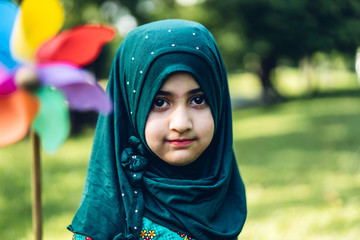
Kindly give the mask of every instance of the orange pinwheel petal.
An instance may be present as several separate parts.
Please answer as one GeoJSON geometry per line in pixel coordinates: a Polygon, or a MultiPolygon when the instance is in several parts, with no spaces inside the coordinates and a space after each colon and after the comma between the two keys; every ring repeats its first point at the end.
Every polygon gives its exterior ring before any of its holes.
{"type": "Polygon", "coordinates": [[[3,96],[0,96],[0,147],[8,145],[18,141],[22,139],[27,133],[31,123],[37,113],[39,109],[39,105],[37,100],[35,97],[23,90],[19,89],[19,90],[11,94],[3,96]]]}
{"type": "Polygon", "coordinates": [[[38,62],[42,63],[56,61],[69,62],[78,66],[83,66],[88,64],[95,60],[95,59],[99,54],[103,45],[109,42],[114,38],[116,33],[114,29],[110,27],[101,25],[83,25],[60,33],[40,46],[36,54],[36,58],[38,62]]]}

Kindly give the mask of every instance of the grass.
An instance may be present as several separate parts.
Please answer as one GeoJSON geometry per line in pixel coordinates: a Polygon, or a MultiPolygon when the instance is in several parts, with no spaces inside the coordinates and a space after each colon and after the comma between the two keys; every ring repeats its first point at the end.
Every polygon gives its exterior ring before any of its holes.
{"type": "Polygon", "coordinates": [[[360,132],[360,97],[339,97],[337,98],[320,98],[308,100],[290,102],[267,108],[257,108],[241,110],[234,112],[234,148],[247,189],[247,195],[249,214],[244,230],[239,239],[267,239],[286,240],[290,239],[325,240],[339,239],[354,240],[360,235],[360,132]]]}
{"type": "MultiPolygon", "coordinates": [[[[93,130],[88,130],[81,137],[71,138],[66,142],[56,154],[51,155],[44,153],[42,155],[42,178],[43,190],[42,199],[43,203],[44,235],[43,239],[50,240],[71,239],[71,234],[65,228],[70,222],[79,204],[86,172],[87,164],[91,149],[93,130]]],[[[31,209],[31,185],[30,181],[31,177],[30,173],[31,167],[31,155],[30,142],[26,139],[21,142],[5,148],[0,149],[0,217],[0,239],[15,239],[24,240],[33,239],[31,209]]]]}
{"type": "MultiPolygon", "coordinates": [[[[239,240],[259,240],[263,239],[284,240],[306,239],[311,240],[356,240],[360,234],[360,108],[360,98],[351,96],[317,98],[299,101],[292,101],[269,107],[261,107],[238,110],[233,112],[234,132],[234,148],[247,191],[248,209],[249,215],[239,240]]],[[[69,139],[54,156],[42,153],[44,226],[44,239],[49,240],[71,239],[71,234],[66,230],[79,204],[92,142],[93,130],[88,130],[81,136],[69,139]]],[[[0,239],[33,240],[31,222],[30,146],[28,138],[16,144],[0,149],[0,239]]]]}

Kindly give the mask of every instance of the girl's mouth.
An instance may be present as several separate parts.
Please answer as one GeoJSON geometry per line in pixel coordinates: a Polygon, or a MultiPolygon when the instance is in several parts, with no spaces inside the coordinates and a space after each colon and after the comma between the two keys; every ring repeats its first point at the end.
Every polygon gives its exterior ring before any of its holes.
{"type": "Polygon", "coordinates": [[[167,142],[177,147],[184,147],[190,145],[193,141],[194,143],[195,139],[174,139],[172,140],[168,140],[167,142]]]}

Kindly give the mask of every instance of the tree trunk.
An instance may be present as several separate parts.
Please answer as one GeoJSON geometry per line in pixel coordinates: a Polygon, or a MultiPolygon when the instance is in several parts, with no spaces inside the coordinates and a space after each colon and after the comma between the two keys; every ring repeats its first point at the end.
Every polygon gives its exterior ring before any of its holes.
{"type": "Polygon", "coordinates": [[[282,101],[286,100],[285,99],[276,89],[273,84],[271,77],[272,73],[276,66],[276,59],[271,57],[267,57],[269,58],[264,58],[261,62],[261,70],[258,74],[263,88],[262,96],[262,100],[267,103],[272,103],[282,101]]]}

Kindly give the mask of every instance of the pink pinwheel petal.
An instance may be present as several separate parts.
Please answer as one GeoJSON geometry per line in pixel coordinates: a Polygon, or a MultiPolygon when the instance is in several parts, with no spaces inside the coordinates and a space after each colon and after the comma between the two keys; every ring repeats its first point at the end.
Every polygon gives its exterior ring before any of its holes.
{"type": "Polygon", "coordinates": [[[94,60],[99,54],[102,46],[112,40],[115,36],[115,31],[112,27],[97,25],[83,25],[67,31],[64,31],[52,38],[40,46],[36,54],[37,61],[41,63],[52,62],[56,61],[69,62],[79,66],[83,66],[88,64],[94,60]]]}
{"type": "Polygon", "coordinates": [[[112,110],[112,105],[109,99],[105,94],[101,87],[97,85],[85,84],[80,83],[78,84],[73,84],[60,87],[66,96],[70,108],[75,110],[84,111],[93,110],[99,112],[103,114],[109,114],[112,110]]]}
{"type": "Polygon", "coordinates": [[[69,64],[61,63],[63,64],[43,64],[38,66],[38,75],[41,82],[45,85],[54,86],[59,89],[62,90],[65,95],[71,109],[74,109],[84,111],[92,110],[107,114],[112,111],[112,105],[102,88],[97,84],[93,75],[86,71],[69,64]]]}
{"type": "Polygon", "coordinates": [[[14,82],[14,76],[5,71],[4,67],[0,64],[0,95],[3,95],[11,93],[15,91],[16,90],[16,86],[14,82]]]}
{"type": "Polygon", "coordinates": [[[12,93],[12,92],[16,91],[16,86],[13,79],[13,76],[8,76],[4,81],[0,80],[0,95],[4,95],[12,93]]]}

